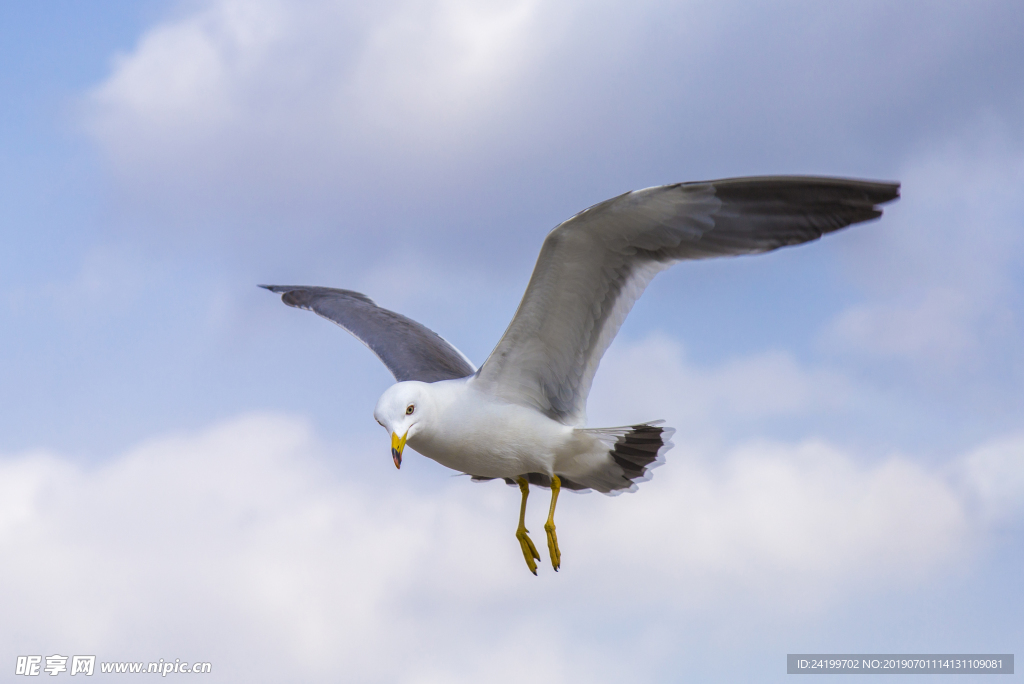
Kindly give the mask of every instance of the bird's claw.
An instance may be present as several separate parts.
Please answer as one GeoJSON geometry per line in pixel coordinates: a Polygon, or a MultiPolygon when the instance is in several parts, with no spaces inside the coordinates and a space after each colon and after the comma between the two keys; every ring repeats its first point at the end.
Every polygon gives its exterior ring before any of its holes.
{"type": "Polygon", "coordinates": [[[536,576],[537,574],[537,565],[535,561],[540,560],[540,556],[534,544],[528,535],[528,530],[521,526],[516,533],[516,537],[519,541],[526,562],[531,572],[536,576]]]}
{"type": "Polygon", "coordinates": [[[560,567],[560,551],[558,545],[554,522],[547,522],[544,527],[546,532],[548,549],[553,568],[557,572],[560,567]]]}

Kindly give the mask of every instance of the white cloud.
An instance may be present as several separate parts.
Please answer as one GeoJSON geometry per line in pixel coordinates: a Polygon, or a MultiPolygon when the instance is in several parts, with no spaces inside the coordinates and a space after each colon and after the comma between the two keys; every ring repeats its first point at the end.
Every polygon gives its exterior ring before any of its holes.
{"type": "MultiPolygon", "coordinates": [[[[60,457],[35,454],[3,459],[0,474],[5,491],[0,531],[4,639],[25,651],[97,653],[100,658],[212,660],[222,680],[275,681],[294,676],[334,676],[342,666],[348,679],[362,681],[416,681],[434,666],[443,673],[452,663],[429,652],[449,630],[466,640],[471,657],[459,649],[459,677],[487,668],[487,659],[520,649],[534,651],[559,638],[512,625],[495,646],[459,625],[458,616],[474,612],[477,599],[495,600],[495,585],[523,580],[507,537],[487,528],[494,513],[495,490],[463,484],[470,500],[426,498],[398,489],[384,495],[327,469],[328,456],[303,423],[270,415],[255,415],[213,428],[199,435],[152,440],[95,468],[81,468],[60,457]],[[452,602],[451,615],[422,614],[423,602],[452,602]],[[481,575],[478,561],[503,559],[481,575]],[[393,657],[396,646],[406,656],[393,657]]],[[[367,468],[353,455],[345,470],[367,468]]]]}
{"type": "Polygon", "coordinates": [[[647,575],[665,573],[655,583],[678,588],[661,596],[691,609],[726,602],[731,595],[786,611],[816,610],[867,589],[905,585],[961,563],[970,550],[968,539],[972,524],[954,490],[942,478],[905,459],[894,457],[870,465],[823,442],[795,444],[753,442],[716,454],[702,453],[683,442],[669,455],[669,464],[655,475],[668,481],[644,494],[646,498],[602,520],[601,534],[627,540],[615,558],[607,559],[623,574],[645,570],[647,575]]]}
{"type": "Polygon", "coordinates": [[[939,367],[955,367],[969,355],[977,353],[983,342],[979,335],[979,319],[984,313],[966,292],[936,287],[911,302],[889,302],[855,306],[840,312],[832,322],[826,336],[827,343],[834,348],[850,351],[868,352],[874,355],[926,360],[931,366],[938,362],[939,367]]]}
{"type": "MultiPolygon", "coordinates": [[[[341,666],[352,681],[519,681],[518,668],[492,669],[528,651],[537,681],[564,681],[568,673],[602,682],[622,675],[612,655],[572,638],[574,615],[558,606],[601,603],[611,630],[652,608],[683,616],[695,610],[706,620],[731,620],[729,606],[741,596],[746,619],[762,606],[811,611],[873,591],[936,576],[975,557],[971,540],[990,518],[973,516],[971,500],[1004,512],[1020,495],[1020,464],[1002,446],[984,447],[965,461],[975,480],[962,491],[940,474],[898,456],[870,463],[821,442],[794,444],[755,442],[716,452],[679,444],[657,476],[634,497],[564,497],[558,517],[565,562],[563,572],[528,575],[512,536],[518,505],[517,491],[500,485],[473,485],[460,477],[429,493],[409,487],[407,479],[429,463],[395,473],[383,457],[326,449],[301,420],[253,414],[192,435],[154,439],[96,466],[82,467],[59,455],[34,453],[0,459],[0,599],[3,639],[23,652],[94,652],[102,659],[210,659],[222,680],[257,681],[336,676],[341,666]],[[990,487],[995,472],[999,482],[1017,481],[1010,489],[990,487]],[[642,576],[642,591],[625,590],[642,576]]],[[[537,531],[545,506],[537,492],[528,522],[537,531]]],[[[643,634],[614,634],[642,651],[643,634]]]]}
{"type": "Polygon", "coordinates": [[[896,359],[932,374],[952,374],[990,362],[1005,369],[1020,349],[1013,339],[1019,335],[1020,321],[1013,308],[1016,275],[1024,265],[1019,217],[1024,210],[1020,189],[1024,184],[1024,159],[1015,134],[996,122],[984,121],[951,142],[938,146],[918,159],[903,173],[902,199],[887,212],[885,230],[873,231],[869,239],[852,245],[852,273],[869,294],[867,300],[838,313],[822,336],[823,347],[841,352],[896,359]]]}
{"type": "Polygon", "coordinates": [[[192,13],[160,23],[144,33],[134,51],[116,58],[112,74],[90,94],[91,129],[121,170],[130,174],[138,165],[168,164],[178,172],[206,178],[223,162],[246,174],[245,164],[237,164],[257,145],[265,174],[283,180],[298,172],[304,181],[324,182],[304,167],[338,169],[330,157],[384,147],[421,147],[436,150],[474,140],[472,119],[499,111],[523,68],[540,57],[537,0],[481,3],[458,0],[401,0],[364,6],[328,0],[297,4],[274,1],[211,0],[192,13]],[[237,158],[232,165],[220,156],[237,158]]]}
{"type": "Polygon", "coordinates": [[[819,439],[794,443],[735,436],[768,432],[782,418],[793,417],[811,426],[825,414],[842,415],[874,402],[872,392],[835,370],[802,366],[787,352],[768,352],[730,359],[713,368],[690,364],[678,342],[656,335],[636,343],[614,345],[603,362],[590,401],[590,424],[617,424],[661,418],[678,430],[667,464],[639,496],[620,505],[625,513],[610,513],[596,528],[604,535],[609,528],[638,548],[595,564],[620,563],[619,574],[641,571],[624,558],[647,564],[656,545],[648,535],[662,535],[654,568],[669,568],[662,582],[700,588],[672,597],[692,608],[734,593],[800,610],[817,608],[854,587],[910,582],[942,567],[959,565],[958,554],[970,557],[970,532],[976,528],[977,496],[988,503],[1000,498],[975,484],[976,477],[931,471],[898,454],[854,454],[819,439]]]}
{"type": "MultiPolygon", "coordinates": [[[[395,4],[368,33],[365,51],[359,57],[353,71],[350,103],[360,103],[366,121],[390,133],[407,136],[410,122],[424,121],[434,125],[443,124],[448,133],[440,133],[444,142],[451,143],[466,132],[467,117],[499,104],[507,96],[523,67],[533,62],[537,45],[530,34],[537,32],[538,0],[517,0],[513,2],[467,2],[463,0],[421,0],[395,4]]],[[[416,143],[415,137],[405,142],[416,143]]]]}
{"type": "Polygon", "coordinates": [[[608,422],[625,423],[662,419],[690,434],[713,434],[736,421],[819,413],[851,407],[862,391],[839,372],[820,368],[805,368],[787,351],[768,351],[745,357],[733,358],[714,368],[704,368],[689,363],[680,344],[667,337],[656,334],[634,344],[619,342],[612,346],[602,362],[589,403],[590,423],[596,425],[608,422]]]}
{"type": "MultiPolygon", "coordinates": [[[[114,60],[109,76],[86,96],[88,128],[115,172],[116,209],[133,218],[133,229],[194,237],[198,231],[235,240],[274,235],[360,237],[370,230],[385,238],[416,236],[427,225],[433,237],[473,231],[473,239],[507,248],[521,218],[557,222],[585,205],[573,197],[594,201],[641,184],[684,180],[688,174],[829,170],[854,174],[858,166],[840,151],[895,147],[877,141],[908,138],[904,129],[922,127],[917,108],[884,129],[858,133],[866,121],[890,121],[891,92],[921,98],[946,59],[961,60],[961,40],[940,39],[949,24],[974,31],[994,20],[988,13],[937,12],[921,32],[919,12],[885,13],[884,21],[910,22],[929,40],[914,42],[914,55],[905,55],[907,42],[869,32],[849,45],[849,27],[874,26],[883,16],[856,3],[809,15],[804,5],[749,12],[726,5],[643,3],[627,10],[614,3],[440,0],[395,0],[363,5],[331,0],[201,0],[147,30],[132,50],[114,60]],[[780,32],[763,32],[764,19],[779,23],[780,32]],[[530,210],[554,206],[553,214],[530,210]]],[[[449,253],[454,247],[431,239],[430,247],[449,253]]],[[[879,159],[870,168],[892,168],[894,161],[879,159]]]]}
{"type": "Polygon", "coordinates": [[[118,230],[130,230],[134,239],[180,242],[224,239],[266,247],[268,235],[288,245],[311,236],[342,235],[372,228],[377,235],[416,229],[422,222],[423,195],[431,196],[432,184],[458,185],[467,159],[500,159],[517,146],[506,134],[533,104],[513,95],[544,60],[570,8],[544,8],[539,1],[473,2],[462,0],[397,0],[363,5],[333,0],[290,3],[277,0],[206,0],[146,31],[132,50],[115,58],[110,75],[87,94],[82,107],[85,127],[109,166],[118,230]]]}
{"type": "Polygon", "coordinates": [[[967,455],[956,474],[965,484],[967,489],[974,497],[972,503],[979,507],[979,512],[986,520],[994,523],[1019,522],[1019,517],[1024,508],[1024,435],[1018,434],[992,440],[982,445],[967,455]]]}

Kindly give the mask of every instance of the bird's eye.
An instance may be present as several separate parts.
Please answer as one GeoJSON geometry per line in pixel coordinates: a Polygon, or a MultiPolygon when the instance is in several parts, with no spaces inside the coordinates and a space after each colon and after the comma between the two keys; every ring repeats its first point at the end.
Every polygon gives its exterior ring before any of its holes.
{"type": "Polygon", "coordinates": [[[415,408],[413,404],[411,404],[407,407],[406,411],[406,415],[410,415],[414,412],[415,408]]]}

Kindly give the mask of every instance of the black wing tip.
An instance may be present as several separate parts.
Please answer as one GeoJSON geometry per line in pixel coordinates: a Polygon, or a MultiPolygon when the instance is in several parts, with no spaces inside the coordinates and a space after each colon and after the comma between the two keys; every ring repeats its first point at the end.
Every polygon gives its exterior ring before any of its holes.
{"type": "Polygon", "coordinates": [[[875,205],[876,209],[878,205],[882,205],[900,198],[901,183],[898,181],[886,181],[851,179],[834,179],[838,181],[845,180],[864,189],[867,199],[875,205]]]}
{"type": "Polygon", "coordinates": [[[309,288],[298,286],[285,286],[261,284],[257,286],[274,293],[281,294],[281,299],[283,303],[289,306],[306,309],[309,308],[307,296],[309,292],[309,288]]]}
{"type": "Polygon", "coordinates": [[[704,180],[679,184],[684,185],[707,183],[718,186],[741,185],[785,185],[792,186],[809,185],[859,188],[896,199],[899,195],[900,181],[896,180],[879,180],[871,178],[854,178],[843,176],[779,175],[781,176],[737,176],[730,178],[719,178],[715,180],[704,180]]]}
{"type": "MultiPolygon", "coordinates": [[[[899,198],[901,185],[899,181],[885,181],[825,176],[758,176],[760,177],[731,178],[708,182],[714,189],[716,195],[724,201],[760,204],[765,203],[783,202],[796,206],[813,207],[833,213],[838,219],[835,224],[822,228],[821,233],[830,233],[853,224],[874,220],[883,215],[882,206],[899,198]]],[[[806,240],[798,240],[795,245],[806,240]]]]}

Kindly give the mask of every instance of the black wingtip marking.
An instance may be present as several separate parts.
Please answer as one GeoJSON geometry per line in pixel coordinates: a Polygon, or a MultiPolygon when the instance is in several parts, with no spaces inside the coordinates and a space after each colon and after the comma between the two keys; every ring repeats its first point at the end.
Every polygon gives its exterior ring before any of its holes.
{"type": "Polygon", "coordinates": [[[292,286],[269,285],[259,284],[258,286],[271,292],[281,294],[282,302],[289,306],[312,310],[308,300],[308,296],[307,288],[292,286]]]}

